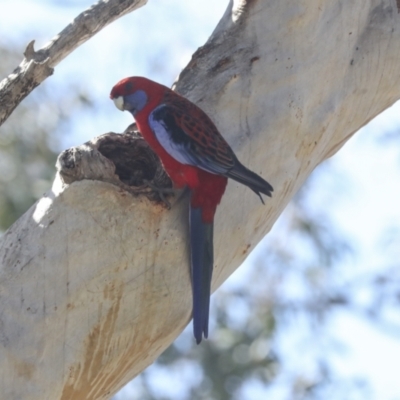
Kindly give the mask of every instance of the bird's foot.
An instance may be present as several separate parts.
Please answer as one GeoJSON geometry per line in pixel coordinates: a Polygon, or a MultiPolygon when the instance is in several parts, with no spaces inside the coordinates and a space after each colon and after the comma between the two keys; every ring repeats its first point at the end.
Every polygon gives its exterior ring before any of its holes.
{"type": "Polygon", "coordinates": [[[143,180],[144,183],[151,189],[156,192],[157,192],[161,199],[170,211],[171,207],[171,204],[165,196],[165,195],[169,194],[173,194],[175,195],[179,193],[180,191],[179,189],[169,188],[162,188],[158,187],[149,181],[147,180],[143,180]]]}

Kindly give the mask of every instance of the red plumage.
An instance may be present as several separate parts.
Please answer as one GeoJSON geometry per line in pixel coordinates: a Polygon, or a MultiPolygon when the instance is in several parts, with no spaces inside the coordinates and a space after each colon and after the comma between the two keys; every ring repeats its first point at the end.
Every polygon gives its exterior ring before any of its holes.
{"type": "Polygon", "coordinates": [[[113,88],[110,95],[119,109],[129,111],[133,114],[140,132],[159,157],[166,171],[177,188],[187,187],[191,190],[190,213],[190,231],[193,298],[193,312],[194,334],[198,344],[203,336],[208,337],[208,323],[210,288],[213,265],[213,221],[215,212],[225,190],[228,177],[246,185],[261,197],[260,193],[271,196],[272,186],[262,178],[242,165],[208,116],[197,106],[165,86],[141,77],[132,77],[121,80],[113,88]]]}
{"type": "Polygon", "coordinates": [[[187,186],[193,191],[192,204],[203,209],[203,222],[212,222],[217,206],[220,202],[227,184],[227,178],[206,171],[195,166],[180,163],[167,152],[157,139],[149,124],[149,115],[155,108],[161,104],[173,105],[177,110],[176,118],[177,122],[194,141],[199,142],[203,139],[207,144],[211,143],[220,147],[229,147],[207,115],[198,107],[170,89],[157,83],[140,77],[122,79],[111,91],[111,98],[129,95],[132,82],[136,90],[144,90],[148,95],[148,101],[144,107],[134,115],[138,128],[144,138],[160,158],[164,167],[175,187],[180,188],[187,186]]]}

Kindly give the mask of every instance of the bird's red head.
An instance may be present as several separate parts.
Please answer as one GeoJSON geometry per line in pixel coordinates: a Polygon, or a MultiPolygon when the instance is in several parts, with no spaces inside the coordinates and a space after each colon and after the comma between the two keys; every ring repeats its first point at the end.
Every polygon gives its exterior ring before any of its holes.
{"type": "Polygon", "coordinates": [[[130,77],[121,80],[111,89],[110,97],[114,102],[117,108],[123,111],[128,110],[134,115],[141,111],[144,107],[150,103],[150,101],[160,97],[164,93],[167,88],[155,82],[143,77],[130,77]]]}
{"type": "Polygon", "coordinates": [[[147,80],[146,78],[138,77],[129,77],[121,80],[113,87],[110,94],[110,98],[113,99],[118,97],[123,96],[129,95],[133,93],[140,84],[142,81],[142,85],[147,80]]]}

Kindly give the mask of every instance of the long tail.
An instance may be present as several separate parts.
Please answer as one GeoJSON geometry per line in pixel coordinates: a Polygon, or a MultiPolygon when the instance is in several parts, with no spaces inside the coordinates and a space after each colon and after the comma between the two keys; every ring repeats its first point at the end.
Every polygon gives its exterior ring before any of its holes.
{"type": "Polygon", "coordinates": [[[247,186],[251,189],[260,197],[262,202],[264,203],[260,194],[261,193],[271,197],[273,188],[270,184],[261,177],[241,164],[237,159],[235,164],[226,174],[226,176],[239,182],[247,186]]]}
{"type": "Polygon", "coordinates": [[[198,345],[203,337],[208,338],[208,328],[211,282],[213,267],[213,222],[204,222],[202,216],[202,208],[195,208],[190,205],[190,233],[191,255],[192,288],[193,294],[193,322],[194,336],[198,345]]]}

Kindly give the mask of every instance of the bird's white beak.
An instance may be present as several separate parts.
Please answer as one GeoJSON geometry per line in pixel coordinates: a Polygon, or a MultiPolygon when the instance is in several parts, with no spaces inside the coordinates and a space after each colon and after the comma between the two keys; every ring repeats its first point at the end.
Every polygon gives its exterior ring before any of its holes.
{"type": "Polygon", "coordinates": [[[124,100],[122,96],[120,96],[113,99],[115,105],[119,110],[124,111],[124,100]]]}

